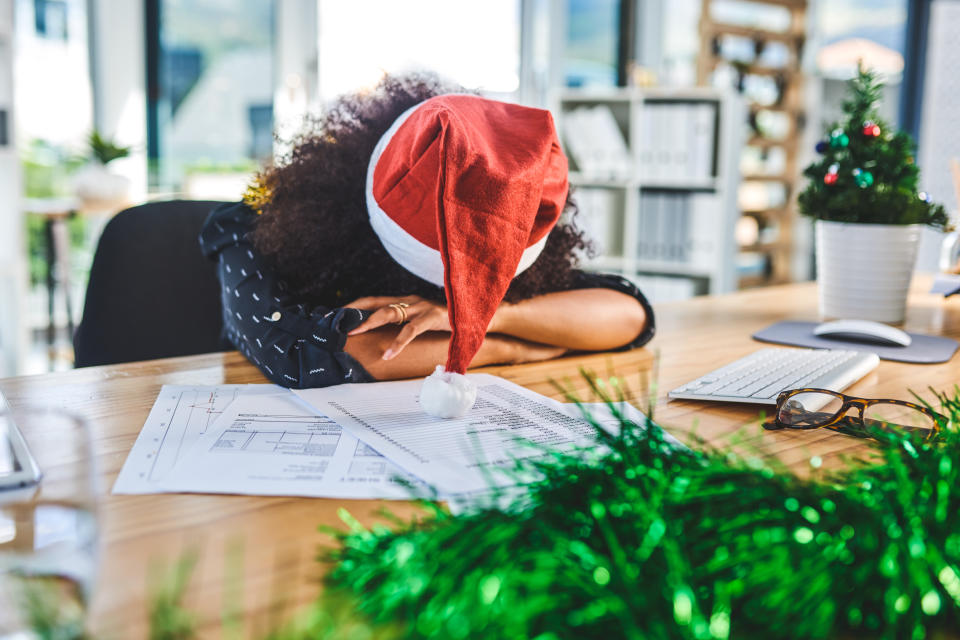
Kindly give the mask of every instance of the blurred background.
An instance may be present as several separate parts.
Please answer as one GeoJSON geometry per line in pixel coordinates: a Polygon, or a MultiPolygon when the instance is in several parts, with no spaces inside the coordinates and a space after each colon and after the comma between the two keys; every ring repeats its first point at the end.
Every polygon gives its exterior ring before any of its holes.
{"type": "MultiPolygon", "coordinates": [[[[257,168],[279,150],[307,113],[317,111],[340,93],[376,83],[383,73],[426,68],[493,97],[553,109],[568,154],[583,221],[601,250],[589,266],[622,273],[639,283],[656,303],[812,278],[811,221],[798,217],[794,200],[825,123],[839,116],[844,87],[860,60],[885,77],[884,117],[917,137],[923,189],[953,212],[959,207],[950,178],[950,158],[960,153],[960,76],[954,72],[960,32],[960,2],[946,0],[349,0],[0,0],[0,376],[35,373],[72,367],[71,333],[82,312],[87,275],[99,235],[112,214],[142,202],[174,199],[237,200],[257,168]]],[[[921,249],[918,269],[935,268],[940,241],[931,231],[921,249]]]]}

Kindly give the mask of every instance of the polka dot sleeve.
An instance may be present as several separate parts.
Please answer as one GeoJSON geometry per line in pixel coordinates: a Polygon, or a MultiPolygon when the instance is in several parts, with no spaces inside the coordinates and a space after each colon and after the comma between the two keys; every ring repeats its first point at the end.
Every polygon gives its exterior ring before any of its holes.
{"type": "Polygon", "coordinates": [[[221,205],[211,213],[201,232],[200,245],[205,255],[218,263],[225,337],[273,382],[286,387],[303,388],[327,386],[347,382],[365,382],[373,380],[359,363],[343,350],[348,332],[366,319],[366,312],[350,308],[308,307],[290,295],[284,282],[275,277],[246,237],[256,215],[242,203],[221,205]]]}

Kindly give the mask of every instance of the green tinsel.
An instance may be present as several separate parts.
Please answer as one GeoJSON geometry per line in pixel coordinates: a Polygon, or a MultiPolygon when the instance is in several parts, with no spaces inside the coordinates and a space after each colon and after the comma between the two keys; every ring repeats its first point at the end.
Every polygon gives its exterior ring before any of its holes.
{"type": "Polygon", "coordinates": [[[433,518],[387,528],[365,529],[345,515],[354,530],[339,537],[342,546],[330,555],[336,566],[328,578],[327,597],[350,596],[356,609],[389,637],[418,638],[818,638],[847,637],[922,638],[936,630],[960,629],[960,498],[960,463],[959,403],[956,396],[939,398],[952,422],[935,443],[901,432],[875,431],[878,445],[869,459],[852,460],[844,472],[817,471],[812,479],[802,479],[779,466],[700,445],[697,450],[676,450],[667,443],[658,425],[625,423],[618,438],[598,432],[610,452],[595,458],[567,454],[537,465],[545,475],[522,506],[455,517],[438,510],[433,518]]]}

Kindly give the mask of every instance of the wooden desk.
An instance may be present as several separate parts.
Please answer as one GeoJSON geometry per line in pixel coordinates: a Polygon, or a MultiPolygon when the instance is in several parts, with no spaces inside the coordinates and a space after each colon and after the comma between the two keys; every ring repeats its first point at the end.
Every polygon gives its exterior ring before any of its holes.
{"type": "MultiPolygon", "coordinates": [[[[320,566],[314,561],[318,547],[330,541],[316,530],[319,524],[340,524],[336,511],[343,506],[365,523],[376,522],[378,510],[385,506],[400,516],[412,515],[417,508],[409,503],[229,496],[164,495],[158,496],[113,496],[108,493],[162,384],[208,384],[264,382],[259,372],[235,352],[95,368],[0,381],[0,388],[14,408],[50,404],[82,414],[91,425],[102,485],[102,571],[93,606],[94,626],[113,638],[145,637],[148,569],[153,560],[170,564],[185,550],[198,547],[201,554],[188,602],[199,611],[205,635],[216,636],[224,599],[232,599],[236,591],[224,590],[224,564],[232,544],[242,544],[244,583],[238,595],[249,622],[262,628],[279,599],[297,607],[316,597],[320,566]]],[[[664,305],[657,308],[658,335],[648,348],[624,353],[571,357],[545,363],[486,369],[545,394],[560,397],[549,380],[569,378],[583,394],[585,386],[577,374],[580,366],[625,380],[641,405],[640,374],[650,376],[656,367],[659,384],[657,418],[679,437],[697,423],[699,436],[717,445],[758,417],[758,409],[745,406],[715,406],[683,401],[664,404],[665,392],[705,372],[760,348],[750,334],[779,319],[816,319],[815,285],[799,284],[664,305]]],[[[863,442],[831,432],[762,432],[755,424],[744,431],[752,442],[802,472],[813,454],[823,457],[826,464],[835,464],[840,454],[862,450],[863,442]]],[[[914,365],[886,362],[850,389],[850,393],[867,396],[907,397],[909,387],[929,397],[926,387],[947,388],[960,380],[960,356],[943,365],[914,365]]],[[[930,280],[920,278],[913,289],[906,329],[960,337],[960,300],[925,294],[930,280]]]]}

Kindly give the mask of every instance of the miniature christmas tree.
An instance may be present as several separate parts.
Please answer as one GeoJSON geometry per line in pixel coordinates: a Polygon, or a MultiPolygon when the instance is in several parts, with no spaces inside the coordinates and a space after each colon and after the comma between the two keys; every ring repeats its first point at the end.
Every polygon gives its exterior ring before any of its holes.
{"type": "Polygon", "coordinates": [[[803,174],[810,179],[807,187],[799,196],[800,213],[819,219],[831,221],[882,224],[924,224],[939,229],[946,229],[950,223],[942,205],[931,203],[927,194],[917,191],[919,170],[914,160],[914,142],[909,134],[895,130],[879,118],[876,106],[879,99],[882,85],[874,72],[861,66],[856,77],[849,82],[850,97],[843,105],[845,120],[828,126],[826,138],[817,143],[816,150],[822,156],[806,168],[803,174]]]}

